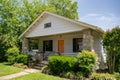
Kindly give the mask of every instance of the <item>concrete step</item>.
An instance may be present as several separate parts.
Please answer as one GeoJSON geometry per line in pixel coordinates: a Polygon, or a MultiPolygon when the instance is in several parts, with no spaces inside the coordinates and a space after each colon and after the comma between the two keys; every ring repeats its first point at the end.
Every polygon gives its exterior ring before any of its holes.
{"type": "Polygon", "coordinates": [[[48,65],[48,61],[42,61],[41,64],[43,64],[48,65]]]}
{"type": "Polygon", "coordinates": [[[34,64],[37,66],[42,66],[42,64],[38,63],[39,64],[34,64]]]}
{"type": "Polygon", "coordinates": [[[43,69],[41,68],[47,65],[48,65],[48,61],[42,61],[38,63],[35,62],[31,62],[29,66],[29,67],[37,69],[43,69]]]}
{"type": "Polygon", "coordinates": [[[31,68],[33,68],[41,70],[43,68],[39,66],[34,66],[31,68]]]}

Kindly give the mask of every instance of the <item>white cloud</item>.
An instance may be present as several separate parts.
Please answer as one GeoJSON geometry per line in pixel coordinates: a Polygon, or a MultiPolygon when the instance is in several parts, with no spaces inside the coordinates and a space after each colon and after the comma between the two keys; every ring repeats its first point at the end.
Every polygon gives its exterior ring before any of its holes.
{"type": "Polygon", "coordinates": [[[100,16],[102,14],[91,13],[86,15],[87,16],[92,16],[90,17],[100,16]]]}
{"type": "Polygon", "coordinates": [[[80,21],[83,21],[87,23],[95,25],[100,27],[104,30],[106,31],[108,29],[112,29],[114,27],[118,25],[120,25],[120,18],[119,18],[113,14],[109,13],[111,14],[101,14],[91,13],[80,17],[80,21]]]}

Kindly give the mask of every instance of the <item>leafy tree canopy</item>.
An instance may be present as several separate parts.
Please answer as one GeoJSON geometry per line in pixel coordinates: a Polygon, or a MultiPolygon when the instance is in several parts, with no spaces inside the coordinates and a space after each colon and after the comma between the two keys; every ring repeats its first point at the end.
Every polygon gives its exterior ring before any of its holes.
{"type": "Polygon", "coordinates": [[[0,29],[2,36],[3,38],[4,36],[4,43],[5,41],[6,45],[11,46],[18,44],[18,43],[17,39],[20,34],[37,18],[42,12],[46,10],[47,11],[48,11],[59,14],[60,15],[65,16],[69,18],[76,19],[78,19],[77,8],[77,2],[72,2],[72,0],[58,0],[60,1],[52,0],[34,0],[31,2],[28,0],[0,0],[0,29]]]}
{"type": "Polygon", "coordinates": [[[117,28],[113,28],[112,30],[105,31],[107,32],[103,35],[103,44],[107,51],[107,60],[108,66],[110,73],[113,73],[114,71],[118,71],[116,72],[120,71],[120,64],[119,66],[120,62],[120,58],[119,60],[120,54],[120,28],[119,27],[115,27],[117,28]]]}
{"type": "Polygon", "coordinates": [[[78,19],[77,8],[77,2],[73,2],[72,0],[32,0],[32,2],[29,0],[0,0],[0,40],[1,44],[0,42],[0,47],[2,47],[2,48],[15,46],[15,45],[20,47],[21,45],[20,39],[19,41],[18,39],[18,35],[19,37],[21,33],[36,19],[43,11],[47,11],[59,14],[60,15],[73,19],[78,19]]]}

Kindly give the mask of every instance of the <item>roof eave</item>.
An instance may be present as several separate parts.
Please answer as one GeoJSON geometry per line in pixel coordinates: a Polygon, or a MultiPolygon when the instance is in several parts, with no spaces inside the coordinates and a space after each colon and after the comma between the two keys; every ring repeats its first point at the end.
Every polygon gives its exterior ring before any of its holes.
{"type": "Polygon", "coordinates": [[[96,26],[94,26],[90,24],[89,24],[79,21],[67,18],[56,14],[45,11],[33,22],[32,23],[19,37],[19,39],[22,39],[25,35],[26,32],[29,31],[30,28],[33,27],[33,26],[37,21],[38,20],[43,16],[45,15],[43,14],[48,14],[53,16],[58,17],[71,22],[75,23],[79,25],[86,26],[84,27],[90,28],[94,30],[103,34],[104,32],[102,29],[96,26]]]}

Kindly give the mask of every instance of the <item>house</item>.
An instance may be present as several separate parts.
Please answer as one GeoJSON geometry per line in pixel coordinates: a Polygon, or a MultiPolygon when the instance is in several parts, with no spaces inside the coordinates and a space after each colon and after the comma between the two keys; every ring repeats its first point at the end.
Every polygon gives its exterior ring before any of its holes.
{"type": "Polygon", "coordinates": [[[101,41],[102,39],[103,30],[95,26],[82,22],[75,20],[70,19],[56,14],[45,11],[27,28],[20,36],[19,39],[21,39],[23,43],[22,44],[22,48],[23,52],[28,53],[29,53],[29,40],[33,39],[37,39],[38,41],[38,50],[40,51],[49,52],[50,55],[52,51],[56,52],[60,52],[60,54],[65,55],[75,55],[79,52],[84,49],[95,52],[97,53],[99,57],[99,61],[102,62],[103,62],[103,58],[102,53],[103,50],[101,41]]]}

